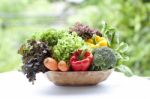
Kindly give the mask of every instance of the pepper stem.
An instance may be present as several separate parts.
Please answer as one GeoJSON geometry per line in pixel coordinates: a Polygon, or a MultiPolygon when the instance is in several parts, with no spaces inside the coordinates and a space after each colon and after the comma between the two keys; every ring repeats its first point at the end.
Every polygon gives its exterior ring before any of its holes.
{"type": "Polygon", "coordinates": [[[93,38],[93,44],[97,45],[96,44],[96,35],[93,35],[92,40],[93,38]]]}
{"type": "Polygon", "coordinates": [[[81,53],[78,57],[79,60],[83,60],[84,58],[85,53],[87,52],[87,49],[84,50],[83,49],[81,53]]]}

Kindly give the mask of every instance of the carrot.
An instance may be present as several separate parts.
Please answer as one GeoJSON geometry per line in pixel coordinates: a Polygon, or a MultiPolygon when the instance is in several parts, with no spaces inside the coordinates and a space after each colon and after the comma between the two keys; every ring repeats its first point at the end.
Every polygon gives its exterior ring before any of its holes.
{"type": "Polygon", "coordinates": [[[66,62],[64,61],[60,61],[58,64],[58,68],[59,70],[64,72],[69,70],[69,68],[66,62]]]}
{"type": "Polygon", "coordinates": [[[52,58],[49,57],[45,59],[44,62],[45,67],[49,69],[50,70],[54,71],[58,70],[58,65],[56,60],[52,58]]]}

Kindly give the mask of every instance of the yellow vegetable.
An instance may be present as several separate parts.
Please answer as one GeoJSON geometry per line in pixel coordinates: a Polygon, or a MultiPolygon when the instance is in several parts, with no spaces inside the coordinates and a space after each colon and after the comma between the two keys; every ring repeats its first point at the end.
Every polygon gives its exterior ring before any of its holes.
{"type": "Polygon", "coordinates": [[[102,38],[101,36],[100,41],[105,40],[106,40],[103,36],[102,38]]]}
{"type": "Polygon", "coordinates": [[[93,43],[93,40],[92,39],[88,39],[87,41],[86,39],[86,42],[93,43]]]}
{"type": "Polygon", "coordinates": [[[107,46],[107,41],[105,40],[103,40],[99,42],[99,46],[107,46]]]}
{"type": "Polygon", "coordinates": [[[88,46],[90,46],[92,48],[96,48],[96,46],[94,44],[86,42],[88,46]]]}
{"type": "Polygon", "coordinates": [[[96,42],[99,42],[101,39],[101,37],[96,35],[95,38],[96,42]]]}
{"type": "Polygon", "coordinates": [[[107,40],[103,37],[101,37],[97,35],[92,38],[87,40],[86,41],[87,45],[91,47],[92,48],[98,48],[103,46],[107,46],[107,40]]]}

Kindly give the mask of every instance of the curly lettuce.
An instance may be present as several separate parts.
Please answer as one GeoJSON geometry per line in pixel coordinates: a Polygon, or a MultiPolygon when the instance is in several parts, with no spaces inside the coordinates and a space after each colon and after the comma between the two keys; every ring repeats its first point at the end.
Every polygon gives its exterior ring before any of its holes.
{"type": "Polygon", "coordinates": [[[82,38],[76,35],[78,34],[75,33],[71,34],[66,34],[68,35],[58,40],[58,43],[54,46],[53,50],[54,52],[53,53],[53,57],[59,61],[61,60],[68,61],[72,53],[76,51],[77,49],[81,48],[84,44],[84,42],[82,38]]]}

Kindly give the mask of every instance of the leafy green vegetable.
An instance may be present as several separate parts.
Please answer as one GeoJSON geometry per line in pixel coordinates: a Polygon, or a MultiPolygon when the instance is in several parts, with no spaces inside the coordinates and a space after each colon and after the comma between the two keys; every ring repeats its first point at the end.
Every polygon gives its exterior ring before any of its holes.
{"type": "Polygon", "coordinates": [[[84,45],[84,42],[80,36],[79,38],[75,32],[74,32],[71,34],[69,34],[69,32],[64,30],[60,30],[50,29],[48,31],[44,32],[38,33],[32,36],[32,39],[39,40],[43,42],[44,42],[48,43],[49,49],[49,50],[53,52],[50,53],[53,53],[52,57],[53,57],[59,61],[62,60],[67,61],[69,58],[71,53],[73,52],[84,45]]]}
{"type": "Polygon", "coordinates": [[[109,47],[113,49],[115,53],[115,55],[117,59],[116,69],[117,68],[121,68],[119,69],[117,69],[117,70],[122,72],[126,74],[127,76],[131,74],[134,74],[130,72],[132,71],[127,67],[124,67],[126,66],[122,64],[124,63],[122,62],[130,60],[129,59],[129,58],[126,54],[126,53],[128,50],[128,44],[123,42],[120,42],[119,35],[114,28],[112,28],[109,26],[104,22],[103,25],[103,30],[102,28],[104,35],[104,37],[107,39],[109,47]],[[121,66],[124,66],[123,69],[120,69],[123,67],[119,67],[121,66]]]}
{"type": "Polygon", "coordinates": [[[124,74],[128,76],[132,76],[133,74],[133,73],[130,68],[124,65],[121,65],[115,68],[117,69],[115,70],[123,72],[124,74]]]}
{"type": "Polygon", "coordinates": [[[64,38],[59,39],[57,45],[55,45],[53,51],[54,51],[53,56],[53,57],[59,61],[61,60],[68,61],[69,59],[69,58],[73,52],[80,48],[84,45],[84,42],[81,37],[77,36],[77,34],[75,33],[71,33],[73,34],[67,34],[67,36],[62,37],[64,38]]]}
{"type": "Polygon", "coordinates": [[[51,49],[57,44],[58,40],[68,35],[68,32],[64,31],[66,30],[61,30],[49,29],[49,30],[44,32],[38,33],[37,33],[31,37],[36,40],[40,40],[40,41],[48,43],[49,48],[51,49]]]}
{"type": "Polygon", "coordinates": [[[115,67],[117,61],[115,55],[115,54],[112,49],[111,49],[107,47],[100,47],[102,48],[98,48],[94,50],[93,54],[94,56],[93,63],[90,70],[105,70],[110,69],[115,67]]]}
{"type": "Polygon", "coordinates": [[[102,28],[102,32],[105,38],[107,39],[109,47],[112,47],[110,48],[114,49],[118,47],[120,42],[119,37],[119,33],[117,33],[115,29],[110,27],[111,26],[108,26],[103,20],[102,28]]]}
{"type": "Polygon", "coordinates": [[[45,42],[43,42],[32,40],[28,40],[27,43],[23,44],[20,48],[18,52],[18,53],[22,55],[22,59],[23,63],[22,70],[23,72],[29,80],[29,81],[34,83],[34,80],[36,80],[36,73],[43,72],[43,73],[49,70],[44,66],[43,61],[46,58],[52,55],[52,53],[49,53],[52,51],[49,51],[48,46],[45,42]]]}
{"type": "Polygon", "coordinates": [[[79,36],[83,39],[85,40],[89,39],[93,37],[93,35],[97,35],[102,36],[102,35],[98,30],[90,28],[89,26],[82,24],[78,22],[76,23],[75,23],[73,27],[71,27],[69,31],[70,33],[75,32],[79,35],[77,36],[79,36]]]}

